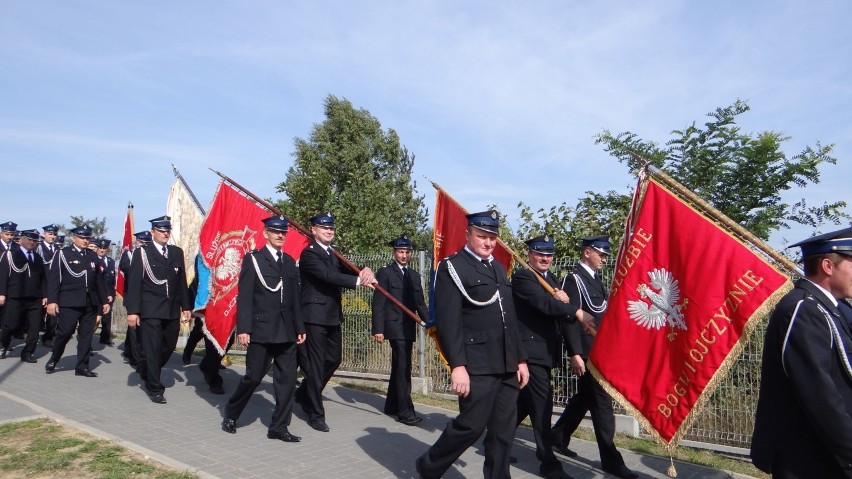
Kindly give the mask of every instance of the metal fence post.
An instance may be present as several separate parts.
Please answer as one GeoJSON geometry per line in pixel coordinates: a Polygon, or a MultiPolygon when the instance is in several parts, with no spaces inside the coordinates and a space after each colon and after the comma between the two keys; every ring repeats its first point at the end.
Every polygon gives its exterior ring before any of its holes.
{"type": "MultiPolygon", "coordinates": [[[[418,327],[418,331],[419,377],[425,381],[426,374],[425,371],[425,328],[418,327]]],[[[421,272],[421,286],[424,291],[428,291],[429,278],[428,280],[429,274],[426,269],[426,264],[425,251],[421,250],[419,253],[419,266],[418,271],[421,272]]],[[[421,318],[425,321],[429,318],[421,318]]]]}

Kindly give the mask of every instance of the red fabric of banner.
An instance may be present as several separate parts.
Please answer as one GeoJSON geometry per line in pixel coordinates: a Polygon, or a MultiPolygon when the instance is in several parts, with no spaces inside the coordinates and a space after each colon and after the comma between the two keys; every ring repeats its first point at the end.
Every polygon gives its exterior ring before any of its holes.
{"type": "Polygon", "coordinates": [[[667,443],[680,436],[680,430],[698,401],[711,391],[706,389],[740,339],[745,326],[756,310],[764,305],[768,298],[787,283],[787,278],[755,253],[651,179],[631,235],[622,247],[619,263],[616,268],[607,309],[590,355],[593,367],[615,391],[645,419],[650,427],[667,443]]]}
{"type": "MultiPolygon", "coordinates": [[[[131,206],[127,212],[124,224],[124,230],[122,240],[122,249],[119,259],[123,256],[125,251],[131,250],[134,243],[133,230],[133,210],[131,206]]],[[[120,268],[116,268],[116,273],[117,277],[116,282],[116,293],[122,297],[125,289],[125,277],[120,268]]]]}
{"type": "Polygon", "coordinates": [[[236,325],[236,306],[237,284],[242,261],[246,253],[265,244],[265,240],[262,234],[263,226],[261,220],[269,216],[268,212],[251,200],[242,195],[225,183],[221,182],[200,233],[200,253],[205,265],[210,269],[209,298],[205,311],[205,329],[209,338],[217,344],[220,350],[224,350],[230,335],[236,325]]]}

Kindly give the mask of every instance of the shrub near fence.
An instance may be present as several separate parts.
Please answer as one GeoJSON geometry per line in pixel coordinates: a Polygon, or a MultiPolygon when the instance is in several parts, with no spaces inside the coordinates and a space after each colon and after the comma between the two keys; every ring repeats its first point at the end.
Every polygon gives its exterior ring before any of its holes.
{"type": "MultiPolygon", "coordinates": [[[[729,374],[722,381],[706,406],[693,423],[683,440],[748,449],[753,428],[760,372],[762,345],[766,324],[764,320],[746,344],[743,354],[735,362],[729,374]]],[[[343,302],[345,320],[342,326],[343,342],[343,360],[340,371],[386,375],[390,375],[390,346],[386,343],[380,344],[373,341],[371,334],[371,305],[373,291],[365,288],[344,291],[343,302]]],[[[427,378],[434,393],[450,393],[449,371],[441,364],[434,342],[421,331],[414,353],[413,375],[427,378]],[[417,354],[422,347],[423,354],[417,354]]],[[[555,368],[554,373],[554,403],[561,407],[576,390],[576,379],[566,368],[555,368]]],[[[428,284],[432,257],[420,251],[413,255],[411,267],[421,273],[428,302],[428,284]]],[[[361,266],[368,266],[375,271],[392,261],[391,253],[381,255],[363,256],[349,256],[350,260],[361,266]]],[[[113,331],[122,335],[126,327],[126,314],[119,298],[116,302],[113,320],[113,331]]],[[[559,258],[553,265],[561,277],[576,265],[577,259],[559,258]]],[[[611,276],[611,265],[607,265],[603,275],[605,284],[611,276]]],[[[616,404],[616,413],[625,414],[624,409],[616,404]]],[[[563,350],[563,363],[567,364],[567,357],[563,350]]],[[[238,345],[234,345],[234,352],[241,349],[238,345]]]]}

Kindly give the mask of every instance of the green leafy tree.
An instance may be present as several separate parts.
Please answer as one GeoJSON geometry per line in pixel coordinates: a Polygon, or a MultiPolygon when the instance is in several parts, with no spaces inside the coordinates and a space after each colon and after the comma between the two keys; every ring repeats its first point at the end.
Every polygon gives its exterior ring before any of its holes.
{"type": "Polygon", "coordinates": [[[310,217],[321,212],[330,211],[335,215],[338,232],[335,241],[344,251],[355,253],[370,253],[386,251],[388,241],[403,233],[413,236],[417,249],[423,249],[431,245],[431,235],[426,227],[427,213],[423,196],[416,196],[416,183],[410,178],[415,159],[400,142],[398,135],[393,129],[383,130],[379,121],[364,109],[356,109],[348,100],[329,95],[324,102],[325,121],[314,126],[308,139],[295,138],[294,165],[288,169],[285,181],[277,185],[277,191],[285,194],[286,198],[278,202],[278,206],[288,215],[307,226],[310,217]]]}
{"type": "Polygon", "coordinates": [[[572,208],[565,203],[546,209],[542,208],[534,212],[522,202],[517,205],[520,210],[520,224],[517,235],[523,240],[545,233],[554,237],[557,257],[579,257],[581,249],[580,244],[583,237],[602,234],[608,234],[614,250],[618,248],[623,233],[626,216],[629,210],[631,197],[614,191],[609,191],[604,194],[588,191],[572,208]]]}
{"type": "Polygon", "coordinates": [[[635,170],[641,166],[640,162],[632,153],[637,154],[664,171],[725,214],[760,238],[766,240],[772,232],[796,223],[816,228],[825,223],[840,224],[851,217],[842,210],[847,206],[845,201],[826,202],[821,205],[810,206],[804,198],[792,204],[782,201],[781,194],[789,190],[818,184],[820,180],[820,167],[837,161],[831,154],[834,145],[807,146],[799,153],[788,157],[780,148],[791,138],[779,132],[767,131],[756,134],[744,134],[736,124],[736,117],[750,110],[746,102],[738,100],[730,106],[717,109],[707,115],[711,119],[701,128],[694,123],[681,130],[672,131],[673,138],[662,147],[652,141],[646,141],[629,131],[616,134],[606,130],[596,137],[596,143],[604,145],[605,150],[635,170]]]}

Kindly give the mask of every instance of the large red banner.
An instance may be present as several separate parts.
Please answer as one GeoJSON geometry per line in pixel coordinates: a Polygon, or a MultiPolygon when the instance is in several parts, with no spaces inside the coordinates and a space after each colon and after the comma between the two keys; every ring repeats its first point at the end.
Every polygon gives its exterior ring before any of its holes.
{"type": "Polygon", "coordinates": [[[592,371],[625,407],[637,414],[640,421],[669,445],[676,444],[743,346],[751,330],[790,286],[788,278],[729,233],[651,179],[634,223],[620,250],[607,310],[590,354],[592,371]]]}
{"type": "MultiPolygon", "coordinates": [[[[124,229],[121,246],[121,253],[119,259],[123,256],[125,251],[131,251],[134,245],[133,228],[133,205],[129,204],[124,225],[124,229]]],[[[116,293],[123,297],[125,286],[125,276],[119,267],[117,269],[116,293]]]]}
{"type": "MultiPolygon", "coordinates": [[[[243,258],[247,252],[265,246],[262,220],[270,216],[269,212],[225,183],[221,181],[200,233],[200,253],[203,263],[210,271],[207,287],[209,294],[206,307],[199,310],[204,313],[205,333],[216,345],[220,352],[224,352],[228,339],[236,324],[236,307],[237,285],[243,258]]],[[[284,244],[284,251],[297,259],[308,240],[297,232],[291,229],[284,244]]]]}

